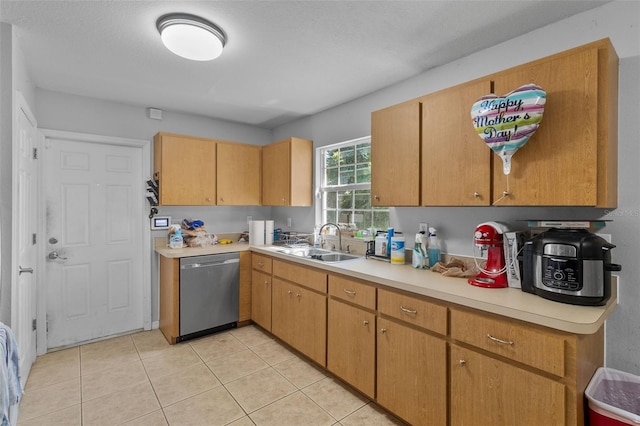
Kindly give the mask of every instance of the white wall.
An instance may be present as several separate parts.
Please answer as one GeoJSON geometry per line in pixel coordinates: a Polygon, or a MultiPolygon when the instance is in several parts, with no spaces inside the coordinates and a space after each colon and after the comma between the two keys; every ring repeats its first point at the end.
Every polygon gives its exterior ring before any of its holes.
{"type": "MultiPolygon", "coordinates": [[[[637,185],[640,180],[640,150],[638,142],[640,107],[640,2],[616,1],[556,23],[424,73],[416,77],[315,115],[282,126],[273,130],[275,139],[293,134],[314,140],[315,147],[370,135],[370,112],[403,101],[606,37],[610,38],[620,58],[619,123],[619,197],[618,208],[612,211],[592,208],[458,207],[454,208],[392,208],[392,226],[410,235],[415,234],[419,222],[424,221],[437,227],[444,242],[444,251],[455,254],[473,255],[471,237],[476,225],[487,220],[499,220],[518,227],[524,226],[520,220],[534,218],[561,219],[591,219],[602,218],[613,221],[601,232],[610,233],[617,247],[612,251],[613,262],[622,264],[620,297],[621,303],[607,322],[607,365],[640,375],[640,312],[637,308],[640,304],[640,190],[637,185]]],[[[273,208],[275,219],[282,221],[289,216],[303,228],[312,229],[314,218],[307,210],[273,208]]]]}

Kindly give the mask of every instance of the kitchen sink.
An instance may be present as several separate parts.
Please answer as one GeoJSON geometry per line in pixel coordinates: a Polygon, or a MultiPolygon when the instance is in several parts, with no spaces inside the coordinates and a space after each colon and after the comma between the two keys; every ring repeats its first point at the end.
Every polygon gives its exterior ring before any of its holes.
{"type": "Polygon", "coordinates": [[[280,253],[302,257],[309,257],[332,253],[330,250],[320,249],[306,246],[308,247],[294,247],[286,248],[278,250],[279,254],[280,253]]]}
{"type": "Polygon", "coordinates": [[[308,259],[326,262],[337,262],[360,258],[361,256],[322,249],[310,247],[297,247],[293,248],[286,248],[278,250],[279,253],[306,258],[308,259]]]}
{"type": "Polygon", "coordinates": [[[328,253],[322,254],[316,257],[312,257],[313,259],[320,260],[326,262],[337,262],[354,259],[360,258],[361,256],[343,253],[328,253]]]}

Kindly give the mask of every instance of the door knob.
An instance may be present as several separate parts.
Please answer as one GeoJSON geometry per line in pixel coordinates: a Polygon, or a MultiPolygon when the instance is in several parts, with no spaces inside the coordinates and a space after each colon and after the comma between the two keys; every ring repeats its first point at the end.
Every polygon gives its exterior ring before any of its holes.
{"type": "Polygon", "coordinates": [[[66,260],[69,258],[60,256],[56,250],[52,251],[48,254],[48,258],[51,260],[61,259],[62,260],[66,260]]]}

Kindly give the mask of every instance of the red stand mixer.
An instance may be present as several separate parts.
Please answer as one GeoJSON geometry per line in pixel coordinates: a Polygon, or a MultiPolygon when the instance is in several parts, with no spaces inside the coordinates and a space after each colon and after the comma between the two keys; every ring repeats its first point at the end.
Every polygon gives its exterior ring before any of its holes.
{"type": "Polygon", "coordinates": [[[504,250],[503,232],[507,231],[504,226],[496,222],[486,222],[478,225],[474,233],[474,245],[480,249],[482,255],[486,249],[487,253],[487,259],[485,267],[480,269],[481,272],[473,278],[468,279],[469,284],[482,287],[493,288],[501,288],[508,287],[504,250]]]}

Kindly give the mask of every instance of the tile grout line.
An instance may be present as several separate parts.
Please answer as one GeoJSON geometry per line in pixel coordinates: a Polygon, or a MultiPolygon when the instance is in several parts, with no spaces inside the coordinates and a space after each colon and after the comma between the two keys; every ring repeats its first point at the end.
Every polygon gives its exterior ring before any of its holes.
{"type": "MultiPolygon", "coordinates": [[[[141,364],[146,376],[149,383],[162,413],[163,417],[169,426],[169,421],[167,417],[161,402],[159,399],[157,392],[149,375],[141,354],[137,344],[136,343],[134,338],[132,336],[132,340],[141,364]]],[[[138,417],[139,418],[145,415],[138,417]]],[[[147,413],[146,415],[151,413],[147,413]]],[[[133,420],[135,419],[130,419],[133,420]]]]}

